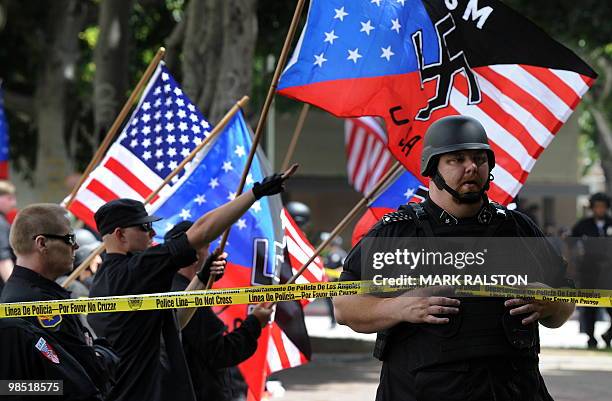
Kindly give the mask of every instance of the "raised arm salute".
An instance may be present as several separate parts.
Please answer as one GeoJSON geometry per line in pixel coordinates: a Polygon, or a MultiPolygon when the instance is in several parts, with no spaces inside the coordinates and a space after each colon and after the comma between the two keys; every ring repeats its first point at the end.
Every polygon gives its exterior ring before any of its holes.
{"type": "MultiPolygon", "coordinates": [[[[197,259],[197,250],[206,246],[239,218],[260,197],[277,194],[283,190],[283,183],[296,169],[283,174],[269,177],[232,201],[200,217],[191,229],[171,238],[163,244],[151,246],[155,233],[151,224],[160,218],[148,215],[142,203],[128,199],[118,199],[103,205],[94,216],[107,250],[90,292],[90,296],[107,296],[170,291],[175,273],[180,269],[193,264],[197,259]]],[[[109,339],[121,357],[115,386],[109,395],[109,400],[195,400],[193,388],[180,341],[177,317],[173,311],[163,310],[90,315],[88,319],[95,331],[109,339]]],[[[196,277],[187,289],[201,288],[206,284],[196,277]]]]}

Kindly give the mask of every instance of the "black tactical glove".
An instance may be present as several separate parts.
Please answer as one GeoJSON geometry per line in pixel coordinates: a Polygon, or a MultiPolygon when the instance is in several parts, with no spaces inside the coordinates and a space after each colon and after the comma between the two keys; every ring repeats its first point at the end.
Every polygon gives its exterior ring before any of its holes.
{"type": "Polygon", "coordinates": [[[268,196],[277,194],[283,191],[284,187],[283,185],[286,178],[280,173],[277,173],[271,176],[265,177],[261,183],[257,182],[254,184],[252,190],[254,195],[257,200],[261,199],[264,196],[268,196]]]}
{"type": "MultiPolygon", "coordinates": [[[[209,254],[201,268],[196,274],[199,279],[202,283],[207,283],[209,279],[211,273],[210,269],[213,263],[219,255],[219,251],[218,253],[216,249],[215,251],[209,254]]],[[[215,276],[215,281],[217,281],[223,277],[223,273],[215,276]]]]}

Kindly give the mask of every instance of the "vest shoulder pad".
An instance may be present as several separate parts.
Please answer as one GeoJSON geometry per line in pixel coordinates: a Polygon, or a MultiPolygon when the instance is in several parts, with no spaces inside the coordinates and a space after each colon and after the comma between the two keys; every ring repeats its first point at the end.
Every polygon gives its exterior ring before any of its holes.
{"type": "Polygon", "coordinates": [[[508,217],[509,211],[506,207],[496,202],[490,202],[490,206],[493,212],[496,213],[497,217],[506,218],[508,217]]]}
{"type": "Polygon", "coordinates": [[[408,212],[404,210],[400,210],[386,214],[382,217],[381,222],[383,225],[387,225],[396,222],[406,221],[410,221],[413,219],[412,215],[408,212]]]}

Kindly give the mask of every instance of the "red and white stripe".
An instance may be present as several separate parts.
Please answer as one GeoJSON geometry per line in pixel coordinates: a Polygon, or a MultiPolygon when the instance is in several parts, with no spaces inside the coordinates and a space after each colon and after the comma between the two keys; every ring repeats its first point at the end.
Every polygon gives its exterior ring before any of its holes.
{"type": "MultiPolygon", "coordinates": [[[[275,321],[270,328],[270,337],[268,343],[266,366],[267,375],[280,370],[298,366],[308,362],[308,359],[282,330],[275,321]]],[[[285,235],[285,243],[289,256],[292,272],[294,275],[314,253],[314,248],[309,242],[304,234],[286,210],[284,208],[281,214],[281,219],[285,235]]],[[[326,277],[324,273],[324,267],[321,260],[318,256],[307,268],[299,278],[294,282],[299,283],[309,283],[326,281],[326,277]]],[[[301,301],[302,308],[311,301],[306,299],[301,301]]]]}
{"type": "MultiPolygon", "coordinates": [[[[314,253],[314,248],[310,243],[303,232],[297,225],[293,219],[284,208],[281,213],[281,221],[283,226],[285,237],[285,244],[287,248],[289,256],[289,262],[292,268],[292,273],[295,274],[308,260],[314,253]]],[[[296,283],[298,284],[318,282],[326,281],[323,263],[318,256],[314,261],[310,263],[301,276],[297,278],[296,283]]]]}
{"type": "Polygon", "coordinates": [[[559,129],[567,120],[585,93],[593,82],[591,78],[569,71],[522,65],[495,65],[474,68],[482,95],[481,103],[468,105],[468,84],[464,74],[456,75],[451,95],[448,113],[468,115],[479,120],[484,126],[496,156],[496,166],[493,171],[494,179],[489,194],[490,198],[506,204],[514,198],[526,180],[537,159],[552,140],[559,129]]]}
{"type": "Polygon", "coordinates": [[[379,120],[373,117],[360,117],[362,118],[345,119],[345,146],[347,157],[347,166],[349,182],[358,192],[365,193],[369,191],[379,180],[391,166],[393,162],[393,157],[387,147],[387,135],[379,120]]]}
{"type": "MultiPolygon", "coordinates": [[[[156,189],[160,186],[163,180],[131,152],[116,141],[110,148],[98,167],[92,171],[82,185],[70,207],[70,211],[91,227],[95,227],[93,216],[97,209],[109,201],[118,198],[128,198],[143,201],[156,189]]],[[[159,195],[153,199],[153,203],[158,199],[159,195]]]]}
{"type": "Polygon", "coordinates": [[[270,337],[268,342],[267,361],[267,372],[270,374],[281,370],[298,366],[307,363],[308,359],[306,357],[281,329],[276,323],[272,323],[270,330],[270,337]]]}

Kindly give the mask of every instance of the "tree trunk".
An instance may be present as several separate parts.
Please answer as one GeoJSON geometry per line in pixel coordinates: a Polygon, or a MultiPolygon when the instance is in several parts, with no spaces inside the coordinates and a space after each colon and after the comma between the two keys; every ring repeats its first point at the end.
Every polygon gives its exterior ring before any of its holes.
{"type": "Polygon", "coordinates": [[[610,122],[603,111],[599,110],[597,106],[593,105],[590,109],[596,124],[599,142],[599,153],[601,162],[601,166],[605,176],[606,192],[607,194],[612,195],[612,126],[610,122]]]}
{"type": "Polygon", "coordinates": [[[86,14],[84,5],[77,0],[58,0],[50,3],[49,37],[50,41],[46,61],[38,78],[35,94],[35,116],[38,134],[36,166],[33,173],[33,186],[27,191],[19,191],[20,203],[25,204],[33,202],[58,202],[66,191],[63,184],[65,176],[73,169],[67,150],[66,129],[66,95],[68,84],[75,79],[77,61],[80,54],[78,33],[82,30],[86,14]]]}
{"type": "Polygon", "coordinates": [[[237,0],[233,1],[209,0],[190,2],[185,16],[186,20],[185,37],[183,48],[183,88],[190,98],[214,125],[238,99],[251,93],[253,61],[257,31],[256,0],[237,0]]]}
{"type": "Polygon", "coordinates": [[[94,53],[94,62],[96,66],[93,101],[94,109],[94,134],[96,139],[100,140],[105,136],[118,114],[125,100],[129,85],[128,55],[129,51],[129,18],[132,8],[132,0],[105,0],[100,3],[99,24],[100,32],[94,53]]]}

